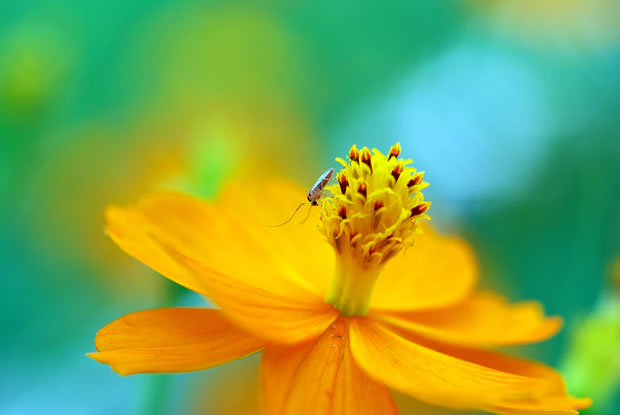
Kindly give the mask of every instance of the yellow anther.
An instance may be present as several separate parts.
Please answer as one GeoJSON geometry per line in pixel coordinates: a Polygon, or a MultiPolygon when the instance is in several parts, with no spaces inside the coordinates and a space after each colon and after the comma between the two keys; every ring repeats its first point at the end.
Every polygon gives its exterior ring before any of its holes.
{"type": "Polygon", "coordinates": [[[344,196],[346,194],[346,190],[348,186],[348,182],[346,174],[343,169],[337,173],[337,179],[339,183],[341,191],[341,192],[344,196]]]}
{"type": "Polygon", "coordinates": [[[411,209],[411,217],[419,216],[425,213],[430,207],[431,203],[429,202],[423,202],[411,209]]]}
{"type": "Polygon", "coordinates": [[[357,192],[361,195],[362,195],[365,200],[367,196],[367,187],[366,183],[359,183],[357,188],[357,192]]]}
{"type": "Polygon", "coordinates": [[[355,145],[353,145],[350,149],[349,154],[349,158],[350,160],[355,162],[359,162],[360,155],[359,151],[355,145]]]}
{"type": "Polygon", "coordinates": [[[392,176],[394,179],[395,183],[397,182],[400,176],[404,169],[404,167],[402,164],[398,164],[392,171],[392,176]]]}
{"type": "Polygon", "coordinates": [[[372,155],[370,151],[367,147],[364,147],[361,152],[361,158],[362,162],[368,166],[370,170],[371,174],[373,172],[372,159],[372,155]]]}
{"type": "Polygon", "coordinates": [[[388,161],[389,160],[393,158],[398,158],[401,152],[401,148],[400,143],[397,143],[391,147],[388,157],[388,161]]]}

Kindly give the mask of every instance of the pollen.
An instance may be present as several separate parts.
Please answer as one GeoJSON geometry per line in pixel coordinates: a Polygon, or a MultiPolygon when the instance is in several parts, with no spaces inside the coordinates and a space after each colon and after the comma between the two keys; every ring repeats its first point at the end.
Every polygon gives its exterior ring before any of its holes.
{"type": "Polygon", "coordinates": [[[322,205],[320,229],[339,254],[348,256],[363,265],[380,265],[414,242],[419,219],[427,218],[426,213],[430,206],[430,202],[426,202],[421,191],[428,185],[423,180],[424,175],[411,166],[412,161],[399,159],[401,148],[397,143],[390,150],[387,157],[376,149],[370,150],[364,147],[360,152],[354,144],[349,151],[349,162],[337,159],[344,167],[337,174],[338,184],[326,188],[332,194],[327,197],[322,205]],[[360,235],[355,246],[350,244],[353,235],[360,235]],[[342,212],[348,212],[344,218],[342,212]]]}
{"type": "Polygon", "coordinates": [[[426,186],[423,172],[417,172],[409,159],[400,159],[401,147],[397,143],[390,150],[387,156],[375,149],[371,150],[365,147],[360,151],[355,145],[350,148],[348,161],[336,159],[343,167],[336,175],[338,183],[327,187],[321,210],[319,228],[336,252],[338,260],[338,267],[326,299],[346,316],[363,315],[367,313],[371,294],[384,264],[404,249],[414,243],[420,219],[428,219],[427,212],[431,203],[425,200],[422,191],[426,186]]]}

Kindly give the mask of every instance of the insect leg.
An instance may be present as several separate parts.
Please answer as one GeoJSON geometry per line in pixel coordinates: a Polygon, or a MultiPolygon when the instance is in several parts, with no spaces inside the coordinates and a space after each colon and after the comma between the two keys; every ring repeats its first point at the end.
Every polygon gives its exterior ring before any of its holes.
{"type": "Polygon", "coordinates": [[[299,222],[299,224],[301,224],[305,223],[308,219],[313,206],[317,206],[318,205],[314,203],[310,203],[310,208],[309,206],[307,214],[303,221],[299,222]]]}
{"type": "Polygon", "coordinates": [[[291,221],[299,209],[304,205],[311,204],[309,203],[303,202],[305,203],[301,203],[295,210],[289,219],[282,223],[277,225],[267,225],[270,227],[277,227],[282,226],[291,221]]]}

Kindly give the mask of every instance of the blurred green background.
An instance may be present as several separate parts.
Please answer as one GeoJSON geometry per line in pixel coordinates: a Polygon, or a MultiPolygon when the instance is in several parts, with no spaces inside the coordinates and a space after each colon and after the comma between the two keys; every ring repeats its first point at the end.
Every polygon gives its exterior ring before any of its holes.
{"type": "MultiPolygon", "coordinates": [[[[620,7],[618,0],[489,0],[380,2],[224,1],[8,1],[0,2],[0,319],[1,337],[0,414],[135,414],[254,413],[240,404],[255,400],[256,357],[198,374],[120,377],[88,358],[97,329],[124,314],[150,307],[202,303],[201,299],[157,275],[123,253],[103,235],[103,209],[109,203],[131,203],[150,191],[165,188],[182,189],[212,199],[223,179],[235,174],[285,175],[307,186],[353,143],[387,150],[397,140],[431,184],[426,194],[432,202],[433,223],[441,229],[462,234],[475,246],[481,261],[483,286],[500,290],[513,300],[538,299],[549,313],[565,317],[565,329],[550,342],[509,351],[540,359],[565,371],[573,393],[593,395],[598,402],[586,414],[616,415],[620,406],[620,299],[610,283],[611,263],[620,253],[620,7]]],[[[403,413],[439,413],[430,408],[420,409],[402,399],[403,413]]]]}

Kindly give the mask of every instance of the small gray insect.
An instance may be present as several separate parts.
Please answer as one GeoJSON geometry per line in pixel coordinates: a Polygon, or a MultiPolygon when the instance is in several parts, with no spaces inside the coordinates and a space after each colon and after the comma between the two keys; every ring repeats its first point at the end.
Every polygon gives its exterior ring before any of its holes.
{"type": "Polygon", "coordinates": [[[314,206],[317,206],[319,201],[323,194],[324,189],[333,175],[334,169],[330,168],[321,175],[310,189],[308,193],[307,198],[309,203],[305,202],[300,204],[295,210],[289,219],[282,223],[278,225],[270,225],[270,227],[278,227],[284,225],[292,220],[297,212],[302,206],[306,205],[310,205],[307,217],[300,223],[304,223],[308,218],[310,213],[310,209],[314,206]]]}

